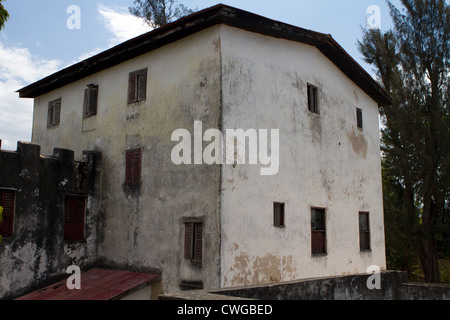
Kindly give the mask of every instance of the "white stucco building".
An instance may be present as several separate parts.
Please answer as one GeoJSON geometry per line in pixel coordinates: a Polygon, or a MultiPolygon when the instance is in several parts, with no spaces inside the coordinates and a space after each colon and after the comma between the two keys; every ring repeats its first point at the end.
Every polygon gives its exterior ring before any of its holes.
{"type": "Polygon", "coordinates": [[[128,41],[19,90],[21,98],[34,98],[33,143],[41,145],[42,153],[51,153],[54,147],[71,149],[81,158],[83,149],[102,152],[100,192],[97,196],[101,209],[96,246],[97,258],[124,266],[149,266],[161,270],[164,292],[195,286],[213,288],[260,284],[323,276],[364,273],[370,265],[386,266],[385,258],[378,107],[390,103],[390,97],[330,36],[278,22],[224,5],[217,5],[128,41]],[[172,141],[173,131],[182,128],[194,134],[195,121],[202,123],[201,137],[207,129],[217,129],[224,133],[229,129],[279,130],[278,152],[276,174],[262,175],[261,168],[269,166],[260,161],[256,164],[219,164],[195,163],[195,150],[206,148],[209,144],[207,137],[201,146],[192,141],[192,164],[174,164],[171,154],[178,141],[172,141]]]}

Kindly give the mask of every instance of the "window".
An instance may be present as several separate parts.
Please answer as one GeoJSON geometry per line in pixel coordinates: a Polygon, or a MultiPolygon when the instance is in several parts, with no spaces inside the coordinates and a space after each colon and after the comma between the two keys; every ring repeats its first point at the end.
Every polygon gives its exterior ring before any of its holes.
{"type": "Polygon", "coordinates": [[[277,227],[283,227],[285,226],[284,222],[285,218],[284,203],[280,203],[274,202],[274,208],[273,212],[274,226],[277,227]]]}
{"type": "Polygon", "coordinates": [[[185,225],[185,242],[184,255],[185,259],[192,260],[202,260],[202,249],[203,227],[203,222],[186,222],[185,225]]]}
{"type": "Polygon", "coordinates": [[[369,218],[369,213],[367,212],[360,212],[359,215],[359,229],[360,247],[360,251],[365,251],[370,250],[370,239],[369,218]]]}
{"type": "Polygon", "coordinates": [[[359,128],[363,128],[363,122],[362,113],[362,109],[356,108],[357,127],[359,128]]]}
{"type": "Polygon", "coordinates": [[[142,154],[141,149],[137,149],[133,150],[127,150],[126,153],[126,163],[125,184],[128,185],[135,185],[140,183],[142,157],[142,154]]]}
{"type": "Polygon", "coordinates": [[[308,107],[309,111],[310,111],[314,113],[319,114],[318,95],[318,88],[310,84],[307,84],[308,107]]]}
{"type": "Polygon", "coordinates": [[[144,69],[129,73],[129,77],[128,98],[128,104],[129,104],[147,99],[146,98],[147,76],[147,69],[144,69]]]}
{"type": "Polygon", "coordinates": [[[75,241],[83,240],[84,238],[85,220],[86,196],[70,195],[66,195],[65,199],[64,222],[64,240],[75,241]]]}
{"type": "Polygon", "coordinates": [[[90,84],[89,84],[85,90],[84,95],[84,118],[86,118],[97,114],[98,94],[98,85],[90,84]]]}
{"type": "Polygon", "coordinates": [[[0,189],[0,205],[3,209],[2,218],[3,216],[3,222],[0,226],[0,235],[4,238],[8,238],[12,237],[13,233],[14,212],[15,200],[15,190],[0,189]]]}
{"type": "Polygon", "coordinates": [[[52,127],[57,125],[60,123],[61,105],[61,98],[57,99],[49,102],[48,109],[48,121],[47,123],[48,127],[52,127]]]}
{"type": "Polygon", "coordinates": [[[311,208],[311,244],[312,254],[326,254],[326,234],[325,213],[325,209],[311,208]]]}

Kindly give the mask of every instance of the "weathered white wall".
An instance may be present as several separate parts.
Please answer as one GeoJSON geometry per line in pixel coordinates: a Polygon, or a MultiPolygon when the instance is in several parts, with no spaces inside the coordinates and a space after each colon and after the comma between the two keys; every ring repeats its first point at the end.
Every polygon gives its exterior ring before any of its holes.
{"type": "Polygon", "coordinates": [[[102,208],[99,230],[99,256],[119,265],[157,268],[163,271],[163,291],[177,289],[181,281],[203,281],[205,286],[210,288],[219,287],[220,230],[218,218],[220,167],[214,166],[174,165],[171,160],[171,150],[176,143],[171,141],[171,134],[175,129],[184,128],[192,132],[195,119],[203,122],[206,127],[217,127],[219,123],[220,89],[220,51],[219,28],[215,27],[201,32],[108,69],[37,98],[35,102],[34,115],[33,142],[41,145],[44,154],[56,146],[73,149],[77,155],[83,150],[98,150],[102,152],[101,204],[102,208]],[[184,221],[190,217],[200,218],[204,223],[204,256],[202,267],[183,259],[184,221]],[[142,182],[140,187],[128,189],[124,186],[125,174],[125,150],[142,147],[142,182]],[[148,67],[147,100],[127,106],[128,73],[148,67]],[[99,84],[98,115],[82,120],[84,90],[89,83],[99,84]],[[61,124],[55,128],[46,129],[48,102],[62,96],[61,124]]]}
{"type": "Polygon", "coordinates": [[[221,206],[222,247],[221,258],[221,287],[261,284],[312,277],[366,272],[367,266],[375,264],[385,269],[384,235],[377,104],[352,82],[333,64],[314,47],[298,43],[264,36],[229,27],[221,27],[223,88],[223,128],[280,129],[280,166],[278,174],[273,176],[260,176],[260,165],[224,165],[222,171],[221,206]],[[310,207],[326,207],[327,252],[325,256],[311,256],[310,207]],[[359,247],[358,211],[370,211],[371,245],[373,251],[361,253],[359,247]],[[319,87],[320,116],[307,110],[307,82],[319,87]],[[273,227],[273,201],[285,203],[285,228],[273,227]],[[364,128],[360,130],[356,126],[356,107],[363,109],[364,128]]]}

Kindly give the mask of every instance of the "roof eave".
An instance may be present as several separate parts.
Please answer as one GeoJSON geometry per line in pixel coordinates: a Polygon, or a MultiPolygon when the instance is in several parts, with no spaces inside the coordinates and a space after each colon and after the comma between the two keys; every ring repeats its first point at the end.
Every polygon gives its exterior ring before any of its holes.
{"type": "Polygon", "coordinates": [[[168,44],[215,25],[223,24],[235,27],[269,36],[295,41],[315,46],[365,92],[380,105],[387,105],[391,104],[391,99],[385,91],[357,62],[353,60],[339,44],[329,35],[305,29],[270,19],[245,11],[228,6],[221,4],[202,10],[159,28],[127,41],[92,57],[68,67],[19,90],[19,98],[34,98],[48,92],[135,57],[168,44]]]}

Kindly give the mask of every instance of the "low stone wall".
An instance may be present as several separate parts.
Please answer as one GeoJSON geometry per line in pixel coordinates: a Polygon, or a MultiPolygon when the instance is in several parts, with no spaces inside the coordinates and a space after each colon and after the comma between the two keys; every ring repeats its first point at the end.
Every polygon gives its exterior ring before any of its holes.
{"type": "Polygon", "coordinates": [[[450,285],[425,284],[407,283],[407,273],[399,271],[384,271],[379,274],[379,288],[370,289],[366,283],[373,283],[370,274],[363,274],[321,278],[307,279],[290,282],[276,284],[223,289],[210,291],[188,291],[172,294],[167,294],[160,296],[160,299],[194,300],[229,300],[230,298],[241,299],[272,300],[446,300],[450,299],[450,285]]]}
{"type": "Polygon", "coordinates": [[[405,300],[450,300],[450,285],[439,284],[423,283],[404,283],[400,289],[400,296],[405,300]]]}
{"type": "Polygon", "coordinates": [[[396,271],[386,271],[378,274],[379,276],[380,289],[368,289],[367,282],[370,275],[366,274],[308,279],[271,285],[219,290],[213,292],[219,294],[256,299],[267,300],[387,300],[401,299],[398,288],[405,282],[407,282],[407,273],[396,271]]]}

